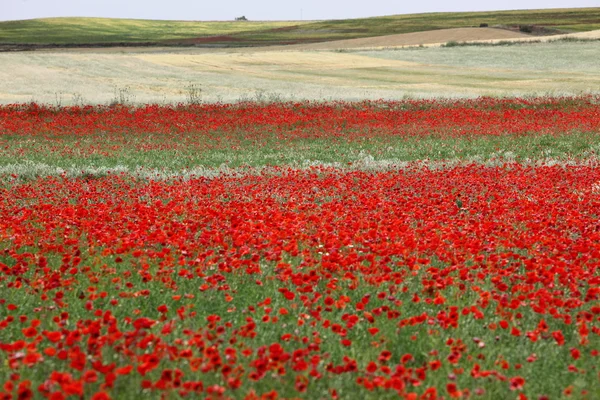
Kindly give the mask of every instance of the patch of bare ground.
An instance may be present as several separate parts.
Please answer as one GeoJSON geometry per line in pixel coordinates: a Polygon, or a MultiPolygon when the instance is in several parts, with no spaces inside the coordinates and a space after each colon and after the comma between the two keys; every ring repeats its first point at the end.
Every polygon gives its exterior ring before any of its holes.
{"type": "MultiPolygon", "coordinates": [[[[302,43],[292,42],[266,46],[253,46],[244,39],[234,36],[225,35],[179,40],[177,42],[163,41],[159,43],[121,45],[117,43],[108,47],[104,45],[79,45],[71,47],[39,46],[0,46],[0,52],[7,51],[33,50],[45,52],[102,53],[109,54],[124,53],[185,53],[190,54],[217,53],[244,53],[269,52],[286,50],[293,51],[320,51],[379,49],[422,46],[429,47],[442,45],[449,42],[468,43],[527,42],[545,42],[564,39],[600,40],[600,30],[544,36],[526,34],[518,31],[501,28],[452,28],[392,35],[314,43],[302,43]],[[223,42],[234,46],[233,47],[223,46],[223,42]],[[239,44],[250,45],[247,47],[238,47],[239,44]]],[[[281,30],[290,28],[275,28],[281,30]]]]}
{"type": "Polygon", "coordinates": [[[600,40],[600,30],[544,36],[531,35],[512,30],[500,28],[453,28],[403,34],[344,40],[308,44],[281,46],[274,46],[258,48],[242,48],[233,50],[240,52],[268,50],[285,50],[304,51],[323,50],[328,51],[341,50],[376,49],[392,48],[413,47],[422,45],[427,47],[444,45],[449,42],[470,43],[526,42],[545,42],[566,39],[585,39],[600,40]]]}
{"type": "Polygon", "coordinates": [[[477,40],[466,41],[468,42],[475,43],[486,43],[511,42],[547,42],[559,40],[569,39],[594,40],[600,40],[600,30],[595,30],[593,31],[580,32],[574,33],[553,35],[549,36],[533,36],[525,35],[525,37],[519,37],[507,39],[499,39],[477,40]]]}
{"type": "Polygon", "coordinates": [[[168,45],[199,45],[206,44],[240,42],[244,40],[239,38],[228,35],[215,35],[213,36],[201,37],[186,39],[177,39],[162,41],[163,44],[168,45]]]}
{"type": "Polygon", "coordinates": [[[490,28],[453,28],[418,32],[365,38],[342,40],[311,44],[286,46],[289,50],[331,50],[344,49],[367,48],[396,47],[441,44],[451,41],[458,41],[456,42],[487,40],[505,40],[519,38],[530,38],[531,36],[520,32],[516,32],[504,29],[490,28]]]}

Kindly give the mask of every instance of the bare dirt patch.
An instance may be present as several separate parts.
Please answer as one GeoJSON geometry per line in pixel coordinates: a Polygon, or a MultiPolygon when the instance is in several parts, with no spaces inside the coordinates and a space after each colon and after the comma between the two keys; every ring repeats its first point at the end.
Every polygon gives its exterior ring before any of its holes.
{"type": "Polygon", "coordinates": [[[462,42],[467,41],[490,40],[503,40],[519,38],[529,38],[529,35],[504,29],[488,28],[453,28],[393,35],[380,36],[376,37],[344,40],[335,41],[303,45],[287,46],[291,50],[326,50],[368,48],[395,47],[440,44],[446,43],[450,41],[462,42]]]}
{"type": "Polygon", "coordinates": [[[560,35],[562,36],[575,38],[586,39],[600,39],[600,30],[595,30],[593,31],[582,32],[566,35],[560,35]]]}
{"type": "Polygon", "coordinates": [[[160,42],[166,45],[200,45],[204,44],[225,43],[240,42],[244,40],[244,39],[239,38],[228,35],[217,35],[213,36],[201,37],[186,39],[177,39],[160,42]]]}

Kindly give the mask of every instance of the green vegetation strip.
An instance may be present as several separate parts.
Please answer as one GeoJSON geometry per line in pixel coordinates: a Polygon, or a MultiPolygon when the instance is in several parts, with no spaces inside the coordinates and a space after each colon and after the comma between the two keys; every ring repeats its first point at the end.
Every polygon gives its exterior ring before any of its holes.
{"type": "Polygon", "coordinates": [[[450,161],[484,162],[501,159],[520,162],[550,159],[557,160],[583,160],[595,157],[600,153],[600,134],[583,132],[559,135],[506,136],[449,138],[431,137],[418,137],[406,138],[396,137],[360,139],[352,142],[330,139],[297,139],[285,142],[274,138],[259,145],[255,142],[241,141],[230,147],[218,146],[210,148],[212,141],[206,138],[204,143],[192,135],[180,137],[177,142],[165,140],[164,135],[128,136],[114,136],[110,138],[100,135],[77,138],[72,136],[48,138],[1,137],[0,142],[0,174],[11,174],[18,170],[20,175],[27,174],[28,169],[34,175],[39,175],[39,167],[88,170],[112,168],[123,168],[130,170],[141,168],[174,172],[199,168],[206,169],[281,166],[299,166],[312,163],[339,164],[372,162],[450,161]]]}
{"type": "Polygon", "coordinates": [[[410,14],[358,19],[351,19],[316,22],[279,32],[275,35],[269,32],[255,31],[238,35],[248,40],[269,42],[278,40],[313,41],[337,40],[426,31],[453,28],[478,27],[483,24],[492,27],[513,27],[522,28],[525,33],[534,27],[545,27],[555,31],[578,32],[600,29],[600,8],[575,8],[571,9],[551,9],[508,11],[436,13],[410,14]]]}
{"type": "Polygon", "coordinates": [[[288,27],[302,24],[302,22],[292,21],[211,21],[206,22],[192,21],[171,21],[95,18],[77,18],[49,18],[0,22],[0,43],[23,44],[54,44],[121,43],[152,42],[224,35],[255,30],[267,30],[288,27]]]}
{"type": "Polygon", "coordinates": [[[477,12],[426,13],[355,19],[332,20],[316,22],[282,21],[255,22],[251,21],[205,22],[110,19],[90,18],[55,18],[0,22],[0,43],[27,44],[50,44],[125,43],[174,41],[218,35],[231,35],[228,39],[210,41],[210,45],[257,45],[313,42],[368,37],[442,29],[486,26],[493,27],[513,27],[527,33],[579,32],[600,29],[600,8],[572,8],[568,9],[551,9],[508,11],[477,12]]]}
{"type": "MultiPolygon", "coordinates": [[[[167,292],[159,279],[145,280],[140,273],[130,273],[136,260],[126,255],[123,262],[117,263],[110,257],[95,257],[103,274],[121,274],[135,288],[142,287],[148,290],[150,296],[131,296],[125,301],[120,299],[117,307],[110,306],[110,296],[96,300],[94,304],[97,309],[109,309],[118,322],[131,316],[136,309],[152,312],[163,303],[171,310],[184,307],[197,313],[195,318],[187,318],[185,324],[173,324],[173,331],[162,335],[159,327],[148,331],[163,336],[168,340],[184,336],[183,329],[198,331],[210,315],[222,316],[221,324],[237,324],[250,314],[246,311],[269,296],[272,300],[269,306],[272,310],[290,309],[290,302],[277,293],[282,283],[274,279],[277,262],[261,263],[262,273],[253,275],[227,273],[227,285],[234,296],[231,302],[223,301],[223,293],[215,290],[199,291],[195,280],[180,280],[176,292],[167,292]],[[194,293],[192,298],[183,297],[180,301],[171,300],[171,293],[194,293]]],[[[485,323],[469,317],[450,332],[454,338],[479,338],[479,342],[488,344],[478,350],[486,356],[476,361],[483,371],[496,368],[499,357],[511,365],[523,365],[516,373],[526,378],[529,393],[558,393],[574,379],[577,391],[587,387],[593,399],[599,392],[598,387],[587,386],[593,379],[595,365],[590,357],[580,360],[577,365],[584,372],[575,379],[568,373],[556,374],[556,366],[565,364],[564,352],[550,340],[529,341],[521,340],[517,346],[509,345],[514,339],[509,330],[490,330],[485,323]],[[537,354],[540,361],[533,363],[523,361],[532,353],[537,354]]],[[[408,325],[398,330],[398,320],[383,317],[377,320],[377,327],[383,332],[396,332],[391,335],[382,335],[378,346],[372,345],[374,339],[362,325],[348,332],[348,337],[353,343],[351,354],[361,368],[365,368],[369,361],[377,358],[383,349],[392,348],[403,354],[409,352],[415,355],[414,365],[424,364],[432,359],[431,353],[446,351],[448,336],[426,324],[408,325]]],[[[395,392],[369,391],[363,387],[350,385],[346,375],[332,375],[327,378],[312,381],[304,398],[327,398],[330,389],[335,389],[341,399],[354,398],[373,400],[399,398],[395,392]]],[[[142,380],[159,381],[162,370],[181,368],[187,377],[200,373],[190,368],[188,363],[178,363],[165,356],[160,367],[143,376],[135,373],[117,381],[113,390],[126,400],[142,395],[148,399],[161,399],[159,392],[141,392],[142,380]]],[[[286,315],[277,314],[281,324],[290,326],[296,337],[312,337],[316,331],[322,340],[321,351],[328,355],[327,362],[342,366],[345,353],[337,336],[320,325],[313,327],[308,323],[300,325],[294,312],[286,315]]],[[[59,315],[65,309],[44,307],[44,302],[22,290],[7,289],[12,302],[19,305],[19,313],[38,317],[42,315],[40,330],[53,330],[56,325],[52,323],[52,316],[59,315]]],[[[253,388],[260,393],[275,389],[282,398],[298,398],[293,379],[276,378],[253,382],[246,379],[238,392],[243,393],[253,388]]],[[[337,286],[347,294],[350,304],[358,303],[364,296],[371,296],[370,308],[390,306],[390,299],[381,299],[373,295],[373,287],[360,279],[351,291],[345,279],[337,286]]],[[[402,303],[402,315],[436,314],[439,309],[435,304],[413,303],[413,289],[406,292],[399,291],[391,298],[402,303]]],[[[83,300],[79,290],[65,291],[63,301],[70,306],[70,318],[77,320],[94,319],[94,310],[86,309],[87,296],[83,300]]],[[[444,388],[450,374],[460,388],[467,388],[474,384],[470,373],[454,374],[449,366],[446,373],[431,373],[427,385],[444,388]]],[[[256,335],[250,342],[254,348],[266,347],[280,340],[282,331],[260,322],[256,328],[256,335]]],[[[19,371],[22,379],[36,380],[41,376],[48,376],[61,364],[54,358],[48,357],[44,362],[36,364],[35,368],[24,368],[19,371]]],[[[454,286],[447,286],[442,293],[459,309],[468,308],[478,300],[476,291],[459,292],[454,286]]],[[[484,395],[475,397],[481,399],[508,398],[509,384],[498,379],[489,379],[480,384],[486,389],[484,395]]],[[[98,293],[124,291],[118,280],[116,284],[107,279],[91,281],[81,272],[78,283],[81,288],[94,287],[98,293]]],[[[519,320],[520,326],[537,326],[542,317],[525,307],[519,320]]],[[[410,288],[419,287],[421,281],[429,276],[422,272],[415,275],[408,275],[401,285],[410,288]]],[[[201,374],[205,387],[222,383],[219,373],[201,374]]],[[[349,310],[333,308],[326,315],[330,321],[340,321],[349,310]]],[[[105,359],[123,362],[123,355],[108,346],[103,353],[105,359]]],[[[563,328],[558,319],[546,318],[550,331],[563,328]]],[[[479,287],[481,291],[491,291],[495,287],[488,277],[479,287]]],[[[295,270],[301,264],[298,258],[285,257],[284,262],[290,263],[295,270]]],[[[328,289],[324,280],[315,284],[315,291],[326,293],[328,289]]],[[[0,378],[7,379],[13,371],[4,366],[0,368],[0,378]]],[[[590,335],[590,349],[598,346],[598,336],[590,335]]],[[[443,269],[449,267],[435,260],[431,267],[443,269]]],[[[576,336],[574,332],[566,337],[567,343],[575,343],[576,336]]],[[[5,331],[5,335],[15,335],[16,324],[5,331]]],[[[90,398],[94,387],[88,384],[85,398],[90,398]]],[[[60,262],[60,257],[50,255],[50,262],[60,262]]],[[[41,250],[32,247],[22,250],[34,253],[41,250]]],[[[83,254],[84,261],[91,262],[89,254],[83,254]]],[[[0,255],[0,262],[10,263],[8,259],[0,255]]],[[[152,262],[150,273],[156,273],[156,266],[152,262]]],[[[24,279],[35,279],[30,273],[24,279]]]]}

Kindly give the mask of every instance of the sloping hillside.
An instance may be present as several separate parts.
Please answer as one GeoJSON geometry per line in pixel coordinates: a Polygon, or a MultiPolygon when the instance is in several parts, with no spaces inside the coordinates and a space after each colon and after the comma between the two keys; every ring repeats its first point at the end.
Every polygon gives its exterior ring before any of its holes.
{"type": "Polygon", "coordinates": [[[94,45],[156,45],[222,47],[253,46],[312,43],[431,31],[443,29],[480,27],[502,28],[514,33],[537,34],[553,34],[590,31],[600,28],[600,8],[577,8],[573,9],[555,9],[485,12],[428,13],[353,19],[320,21],[316,22],[298,21],[218,21],[208,22],[137,20],[92,18],[55,18],[0,22],[0,44],[73,46],[94,45]]]}

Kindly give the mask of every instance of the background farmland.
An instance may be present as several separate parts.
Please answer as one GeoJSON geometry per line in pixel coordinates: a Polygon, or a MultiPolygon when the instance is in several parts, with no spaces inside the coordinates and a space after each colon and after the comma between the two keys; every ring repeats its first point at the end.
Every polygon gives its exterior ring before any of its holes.
{"type": "Polygon", "coordinates": [[[28,102],[33,101],[56,105],[62,104],[126,102],[131,103],[170,103],[187,102],[193,87],[199,100],[231,102],[253,99],[264,100],[300,100],[364,99],[416,97],[450,97],[505,96],[540,94],[575,94],[600,91],[600,73],[597,66],[597,56],[600,52],[600,41],[590,42],[564,42],[485,47],[418,48],[399,50],[373,50],[354,52],[296,50],[292,51],[148,51],[135,52],[108,50],[0,53],[0,103],[28,102]]]}
{"type": "Polygon", "coordinates": [[[528,25],[544,27],[551,33],[563,33],[587,31],[600,29],[600,8],[581,8],[573,9],[531,10],[491,12],[466,12],[411,14],[369,18],[322,21],[241,21],[237,22],[227,21],[202,22],[135,20],[92,18],[55,18],[0,22],[0,43],[43,44],[127,43],[148,42],[159,44],[199,44],[204,43],[230,45],[256,45],[316,42],[426,31],[453,28],[478,27],[482,24],[507,28],[528,25]],[[207,41],[201,39],[212,36],[218,37],[207,41]]]}
{"type": "Polygon", "coordinates": [[[449,399],[600,399],[600,232],[597,220],[600,213],[600,9],[430,14],[319,22],[190,22],[82,19],[35,20],[0,23],[0,399],[161,399],[181,398],[232,399],[449,399]]]}

